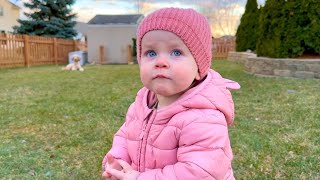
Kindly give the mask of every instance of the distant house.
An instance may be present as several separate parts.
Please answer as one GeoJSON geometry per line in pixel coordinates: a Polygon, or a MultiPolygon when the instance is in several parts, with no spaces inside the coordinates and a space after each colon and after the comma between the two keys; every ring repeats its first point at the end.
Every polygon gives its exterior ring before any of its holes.
{"type": "Polygon", "coordinates": [[[105,53],[104,51],[105,56],[104,63],[109,64],[122,64],[127,63],[127,49],[128,45],[132,45],[132,38],[136,38],[136,32],[139,21],[144,17],[140,14],[134,14],[132,15],[97,15],[92,19],[88,23],[87,39],[88,51],[88,61],[90,62],[94,61],[99,63],[99,47],[104,46],[105,53]]]}
{"type": "Polygon", "coordinates": [[[86,40],[87,39],[88,29],[88,24],[83,22],[76,22],[76,24],[74,28],[77,32],[78,33],[76,39],[86,40]]]}
{"type": "Polygon", "coordinates": [[[13,3],[8,0],[0,0],[0,32],[13,32],[13,26],[18,25],[17,19],[19,19],[20,13],[20,7],[13,3]]]}

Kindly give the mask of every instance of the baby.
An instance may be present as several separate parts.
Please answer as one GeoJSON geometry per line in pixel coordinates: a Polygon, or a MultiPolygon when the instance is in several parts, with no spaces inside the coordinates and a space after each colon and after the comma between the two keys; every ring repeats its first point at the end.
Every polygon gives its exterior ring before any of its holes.
{"type": "Polygon", "coordinates": [[[239,89],[240,87],[238,83],[223,78],[216,72],[210,68],[212,56],[211,48],[212,42],[210,27],[206,18],[192,9],[164,8],[156,11],[147,16],[139,25],[137,33],[137,54],[141,80],[144,86],[138,93],[135,100],[128,110],[125,121],[114,137],[112,147],[106,155],[102,162],[103,170],[102,176],[106,179],[144,180],[157,179],[175,179],[186,180],[195,179],[199,180],[220,179],[234,179],[231,163],[233,157],[228,132],[228,127],[234,121],[234,104],[229,89],[239,89]]]}

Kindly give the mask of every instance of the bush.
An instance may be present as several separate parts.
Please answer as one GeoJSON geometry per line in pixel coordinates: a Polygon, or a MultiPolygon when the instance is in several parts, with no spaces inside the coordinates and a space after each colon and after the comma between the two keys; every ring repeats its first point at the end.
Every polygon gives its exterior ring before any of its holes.
{"type": "Polygon", "coordinates": [[[245,51],[249,49],[253,51],[255,51],[256,47],[257,35],[258,35],[257,31],[259,24],[259,11],[257,7],[258,5],[256,0],[248,0],[247,2],[245,11],[241,18],[241,22],[237,30],[236,37],[236,50],[239,51],[245,51]]]}
{"type": "Polygon", "coordinates": [[[275,57],[279,58],[294,57],[300,56],[304,54],[320,54],[320,11],[319,13],[320,4],[314,0],[303,0],[299,1],[291,0],[268,0],[262,10],[259,22],[259,26],[257,46],[257,55],[260,56],[275,57]]]}
{"type": "Polygon", "coordinates": [[[136,57],[137,56],[136,45],[136,38],[132,38],[132,42],[133,52],[133,56],[136,57]]]}

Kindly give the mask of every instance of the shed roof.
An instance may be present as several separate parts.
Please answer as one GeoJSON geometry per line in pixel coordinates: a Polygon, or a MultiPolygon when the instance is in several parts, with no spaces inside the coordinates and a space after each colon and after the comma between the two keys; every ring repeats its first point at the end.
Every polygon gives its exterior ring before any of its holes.
{"type": "Polygon", "coordinates": [[[109,24],[137,24],[139,19],[143,17],[143,15],[141,14],[131,14],[127,15],[97,15],[88,22],[88,24],[100,24],[98,25],[104,24],[108,25],[109,24]]]}
{"type": "Polygon", "coordinates": [[[76,26],[75,24],[74,29],[83,34],[83,35],[87,35],[88,31],[88,24],[83,22],[76,22],[76,26]]]}

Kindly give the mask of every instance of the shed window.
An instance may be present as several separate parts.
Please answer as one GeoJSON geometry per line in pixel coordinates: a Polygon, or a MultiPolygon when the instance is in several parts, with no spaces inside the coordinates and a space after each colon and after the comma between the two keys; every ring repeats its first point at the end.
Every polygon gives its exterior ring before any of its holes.
{"type": "Polygon", "coordinates": [[[0,6],[0,16],[3,16],[4,12],[3,11],[3,7],[0,6]]]}

